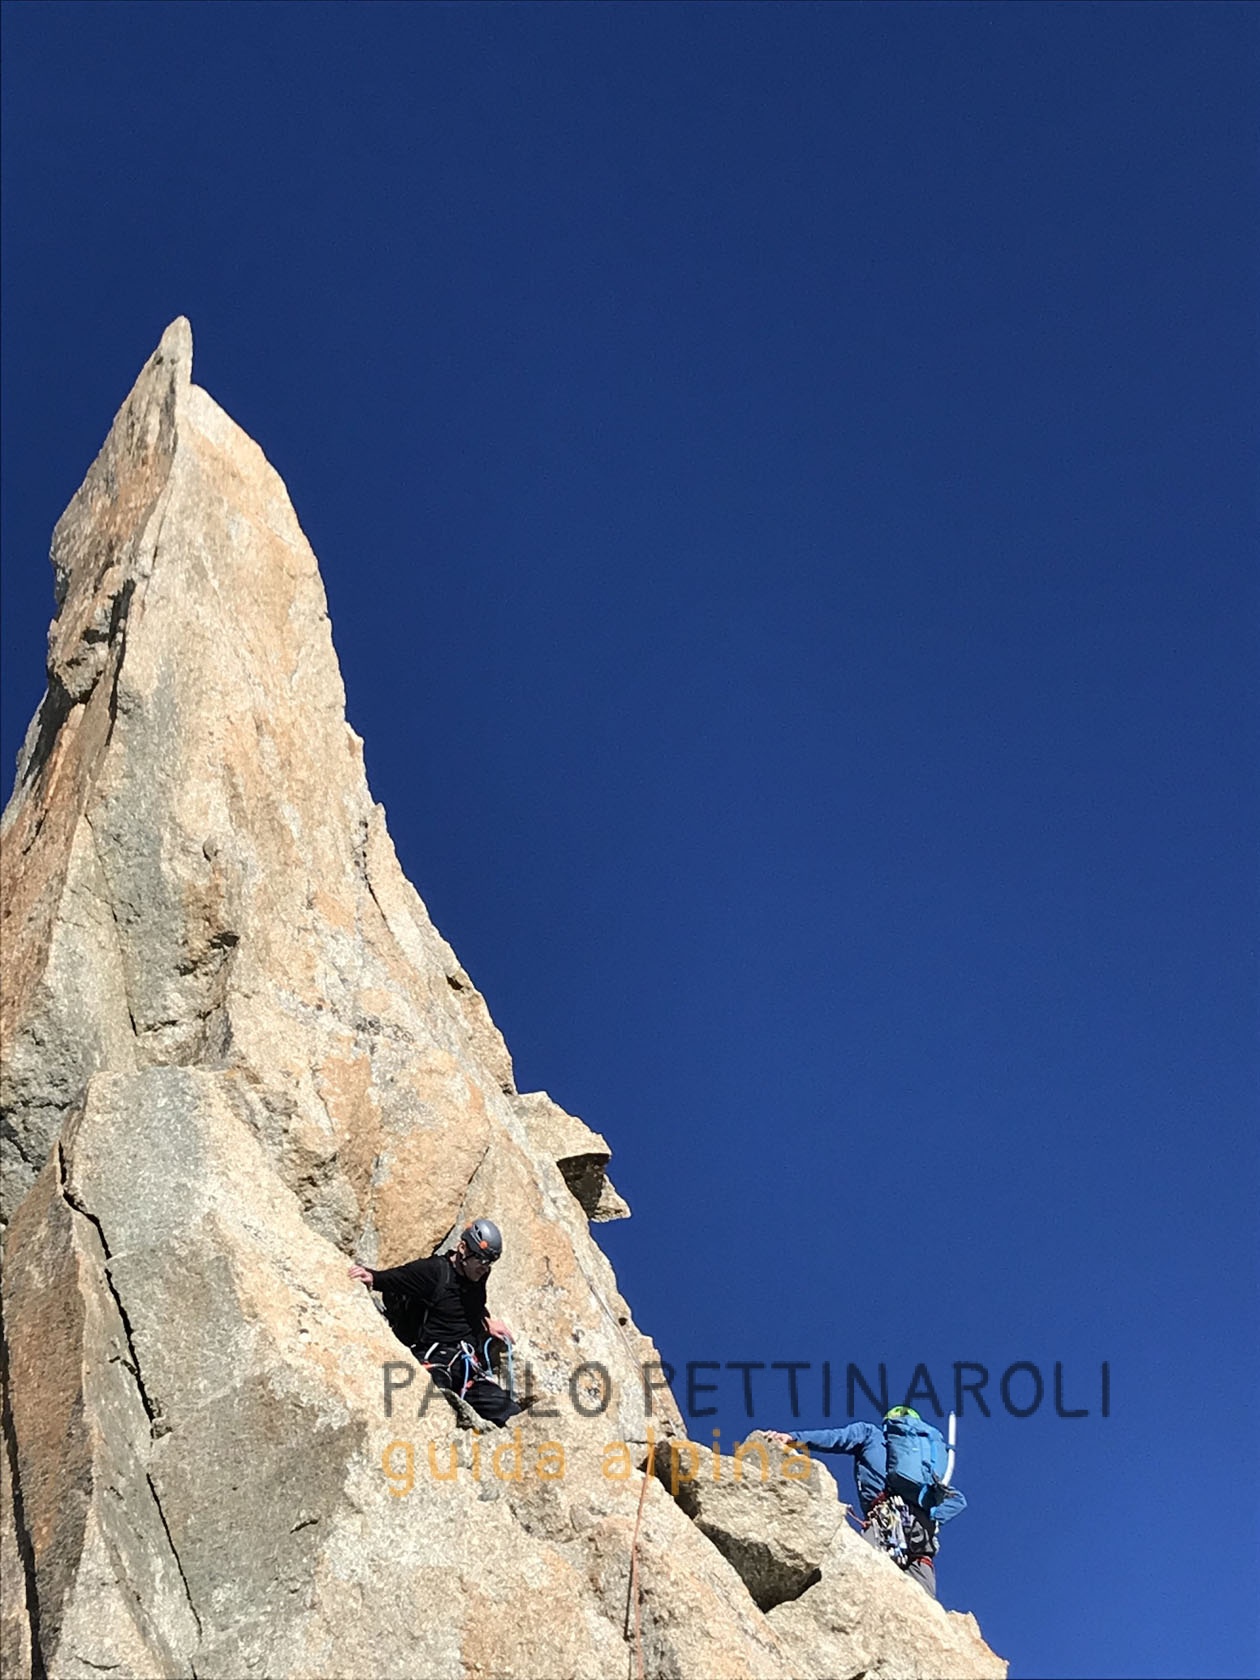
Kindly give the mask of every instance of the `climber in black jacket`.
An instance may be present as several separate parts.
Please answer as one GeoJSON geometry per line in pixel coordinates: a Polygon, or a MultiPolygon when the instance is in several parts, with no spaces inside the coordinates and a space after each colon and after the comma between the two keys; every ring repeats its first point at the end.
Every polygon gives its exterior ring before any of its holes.
{"type": "Polygon", "coordinates": [[[522,1407],[491,1377],[485,1345],[493,1338],[511,1344],[512,1332],[504,1321],[489,1316],[485,1286],[491,1267],[502,1255],[503,1243],[499,1228],[487,1218],[476,1218],[464,1229],[455,1250],[386,1269],[371,1269],[352,1263],[348,1275],[382,1294],[390,1326],[426,1368],[437,1386],[458,1394],[484,1419],[503,1427],[522,1407]]]}

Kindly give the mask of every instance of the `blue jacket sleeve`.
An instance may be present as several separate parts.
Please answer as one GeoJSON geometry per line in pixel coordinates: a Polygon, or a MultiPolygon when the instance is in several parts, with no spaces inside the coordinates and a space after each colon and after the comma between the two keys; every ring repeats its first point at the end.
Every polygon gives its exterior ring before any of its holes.
{"type": "Polygon", "coordinates": [[[938,1504],[934,1504],[930,1512],[931,1517],[938,1525],[947,1522],[966,1508],[966,1501],[962,1493],[945,1484],[941,1484],[945,1495],[938,1504]]]}
{"type": "Polygon", "coordinates": [[[812,1447],[822,1452],[853,1454],[859,1453],[875,1439],[882,1440],[882,1431],[869,1423],[859,1421],[838,1429],[820,1430],[792,1431],[793,1439],[798,1443],[812,1447]]]}

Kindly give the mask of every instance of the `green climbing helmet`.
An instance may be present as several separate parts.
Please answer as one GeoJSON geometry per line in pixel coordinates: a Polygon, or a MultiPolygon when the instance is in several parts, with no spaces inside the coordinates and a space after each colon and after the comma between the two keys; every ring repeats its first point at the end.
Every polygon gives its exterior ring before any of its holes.
{"type": "Polygon", "coordinates": [[[885,1421],[896,1418],[908,1418],[922,1422],[920,1414],[914,1409],[907,1406],[897,1406],[890,1409],[885,1415],[885,1421]]]}

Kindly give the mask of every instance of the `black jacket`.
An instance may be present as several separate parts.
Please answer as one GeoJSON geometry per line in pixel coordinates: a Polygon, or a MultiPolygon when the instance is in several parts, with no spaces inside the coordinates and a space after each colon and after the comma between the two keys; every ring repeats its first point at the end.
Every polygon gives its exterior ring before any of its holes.
{"type": "Polygon", "coordinates": [[[449,1254],[443,1254],[372,1272],[372,1287],[382,1292],[387,1320],[397,1336],[422,1358],[433,1344],[452,1352],[464,1341],[479,1349],[486,1338],[486,1280],[470,1281],[457,1271],[449,1254]]]}

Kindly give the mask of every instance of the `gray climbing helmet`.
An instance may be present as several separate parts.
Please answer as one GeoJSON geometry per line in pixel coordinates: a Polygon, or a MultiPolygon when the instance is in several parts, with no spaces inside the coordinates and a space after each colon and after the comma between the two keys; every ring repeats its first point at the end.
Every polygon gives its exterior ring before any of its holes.
{"type": "Polygon", "coordinates": [[[492,1265],[501,1257],[503,1249],[502,1233],[494,1222],[486,1218],[476,1218],[462,1231],[460,1240],[464,1243],[466,1253],[472,1258],[483,1260],[492,1265]]]}

